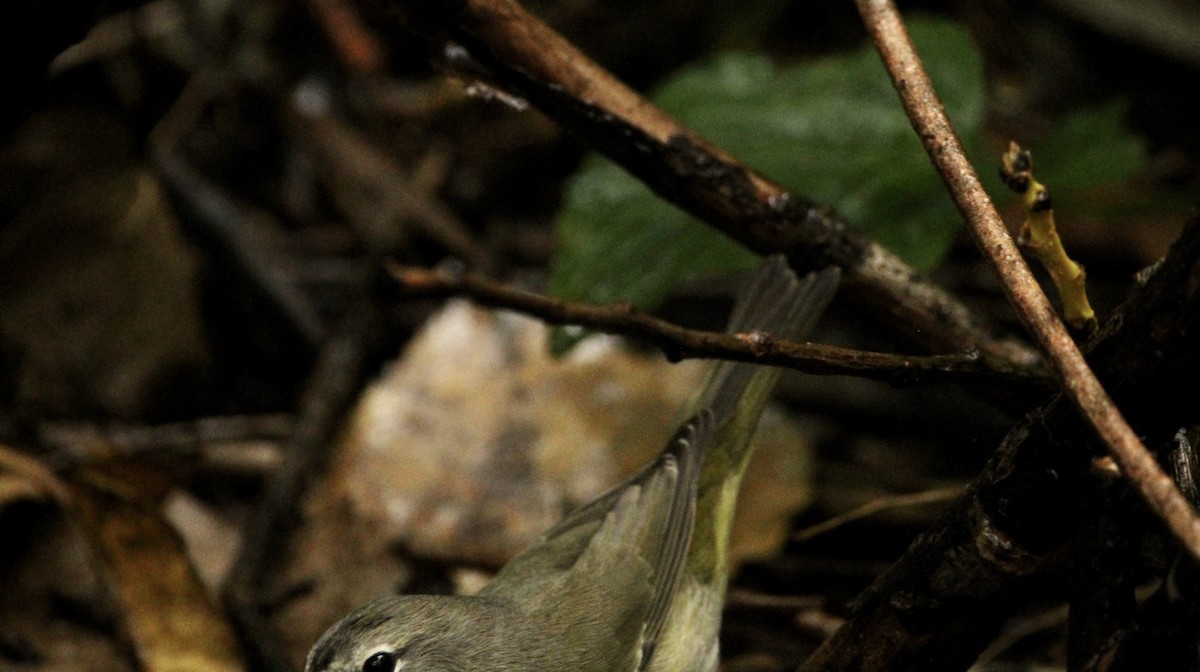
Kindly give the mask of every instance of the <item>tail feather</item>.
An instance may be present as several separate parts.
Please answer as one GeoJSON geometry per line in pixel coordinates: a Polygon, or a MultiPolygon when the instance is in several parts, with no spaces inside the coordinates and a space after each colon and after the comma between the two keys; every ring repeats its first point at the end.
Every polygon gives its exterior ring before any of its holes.
{"type": "MultiPolygon", "coordinates": [[[[836,266],[810,274],[801,280],[791,270],[785,257],[777,254],[762,262],[740,293],[725,332],[748,334],[758,332],[778,340],[799,340],[812,331],[836,291],[840,275],[836,266]]],[[[756,377],[764,378],[768,389],[780,371],[745,362],[723,362],[715,368],[695,408],[712,410],[717,427],[723,425],[735,412],[747,388],[756,377]]]]}
{"type": "MultiPolygon", "coordinates": [[[[697,516],[688,560],[690,569],[700,582],[723,587],[726,576],[726,554],[738,490],[750,455],[751,440],[781,369],[751,363],[726,361],[718,364],[702,393],[697,411],[712,413],[714,433],[697,447],[702,463],[697,492],[697,516]]],[[[798,280],[781,255],[762,263],[740,298],[730,322],[730,331],[737,333],[760,332],[779,339],[800,340],[810,332],[832,298],[839,280],[839,271],[835,268],[807,275],[804,279],[798,280]]]]}

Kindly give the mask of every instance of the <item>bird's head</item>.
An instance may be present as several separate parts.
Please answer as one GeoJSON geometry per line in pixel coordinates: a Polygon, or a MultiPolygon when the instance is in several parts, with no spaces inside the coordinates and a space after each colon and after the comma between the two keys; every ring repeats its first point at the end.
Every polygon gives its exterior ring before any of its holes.
{"type": "Polygon", "coordinates": [[[353,612],[329,629],[311,650],[304,672],[472,672],[476,670],[496,670],[517,669],[520,652],[507,632],[514,626],[514,617],[502,605],[485,599],[445,596],[394,596],[379,599],[353,612]]]}

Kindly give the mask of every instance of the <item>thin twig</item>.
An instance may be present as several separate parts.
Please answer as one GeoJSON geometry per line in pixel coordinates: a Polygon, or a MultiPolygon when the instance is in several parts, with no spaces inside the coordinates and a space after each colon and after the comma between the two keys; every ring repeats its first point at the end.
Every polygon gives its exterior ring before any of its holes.
{"type": "MultiPolygon", "coordinates": [[[[975,350],[1018,368],[1035,364],[1041,356],[1019,340],[996,337],[981,318],[943,289],[932,284],[888,250],[852,230],[833,209],[786,190],[683,125],[625,85],[513,0],[467,0],[455,3],[417,3],[403,10],[414,34],[446,35],[455,42],[432,45],[447,64],[471,76],[486,76],[495,85],[524,98],[638,178],[657,194],[760,254],[787,253],[802,268],[835,264],[843,268],[842,288],[874,318],[901,337],[932,352],[975,350]]],[[[376,1],[394,11],[398,3],[376,1]]]]}
{"type": "Polygon", "coordinates": [[[359,74],[375,74],[381,70],[386,60],[385,51],[380,42],[366,26],[356,12],[352,4],[344,0],[309,0],[308,4],[317,21],[325,30],[331,45],[344,64],[359,74]]]}
{"type": "Polygon", "coordinates": [[[101,462],[118,458],[143,458],[151,456],[157,459],[182,460],[199,460],[204,464],[228,472],[247,474],[269,474],[279,463],[279,451],[273,447],[284,440],[293,430],[294,418],[288,414],[209,417],[157,425],[103,425],[69,422],[46,422],[38,424],[38,440],[41,445],[54,451],[46,460],[57,470],[75,469],[92,462],[101,462]]]}
{"type": "Polygon", "coordinates": [[[179,148],[186,133],[197,124],[217,88],[220,76],[211,71],[203,71],[194,75],[149,136],[150,158],[166,190],[176,201],[177,210],[202,227],[194,237],[215,257],[228,263],[267,300],[266,306],[298,335],[306,348],[316,349],[326,336],[325,321],[313,301],[278,269],[298,266],[282,245],[278,229],[270,224],[273,220],[267,213],[244,204],[223,191],[189,163],[179,148]]]}
{"type": "Polygon", "coordinates": [[[827,601],[823,596],[805,595],[775,595],[739,588],[729,590],[726,599],[726,608],[748,608],[764,610],[783,610],[788,611],[821,609],[827,601]]]}
{"type": "Polygon", "coordinates": [[[627,304],[594,305],[569,302],[509,287],[475,274],[456,274],[420,268],[392,266],[389,270],[406,294],[430,297],[465,296],[482,305],[525,313],[552,324],[571,324],[644,339],[659,346],[672,361],[687,358],[715,358],[769,364],[814,374],[858,376],[898,384],[948,380],[957,381],[987,379],[995,383],[1045,390],[1049,379],[1036,368],[1012,368],[1005,362],[996,362],[976,353],[928,356],[909,356],[863,351],[812,343],[802,344],[776,340],[761,334],[727,334],[687,329],[638,310],[627,304]]]}
{"type": "Polygon", "coordinates": [[[1064,628],[1067,623],[1069,615],[1068,605],[1063,604],[1014,620],[1001,634],[979,657],[977,665],[981,667],[994,660],[1028,636],[1049,630],[1064,628]]]}
{"type": "Polygon", "coordinates": [[[803,528],[792,535],[791,540],[795,542],[804,542],[850,523],[889,509],[917,506],[928,504],[952,501],[963,494],[964,486],[953,486],[924,491],[878,498],[816,524],[803,528]]]}
{"type": "Polygon", "coordinates": [[[1200,559],[1200,519],[1171,479],[1160,468],[1101,385],[1030,272],[966,156],[908,36],[900,15],[891,0],[857,0],[857,4],[912,124],[982,250],[995,267],[1021,319],[1050,358],[1062,381],[1067,393],[1107,445],[1127,477],[1193,556],[1200,559]]]}
{"type": "Polygon", "coordinates": [[[326,166],[325,172],[335,195],[343,195],[338,204],[367,241],[381,250],[392,250],[406,233],[409,224],[476,268],[488,268],[489,257],[454,212],[429,191],[422,191],[390,157],[352,127],[336,117],[321,111],[304,109],[298,106],[296,113],[288,116],[296,132],[314,151],[326,166]]]}
{"type": "Polygon", "coordinates": [[[87,36],[59,53],[48,66],[48,73],[58,76],[69,70],[124,53],[145,42],[165,41],[188,31],[184,10],[176,0],[156,0],[132,9],[115,13],[96,22],[89,30],[87,36]]]}
{"type": "Polygon", "coordinates": [[[289,435],[293,428],[294,418],[287,414],[262,414],[203,417],[190,420],[154,425],[111,424],[101,425],[86,423],[46,422],[39,425],[39,438],[42,445],[62,450],[76,449],[83,444],[105,443],[107,450],[124,456],[155,451],[189,452],[204,444],[227,443],[242,443],[256,441],[279,441],[289,435]]]}

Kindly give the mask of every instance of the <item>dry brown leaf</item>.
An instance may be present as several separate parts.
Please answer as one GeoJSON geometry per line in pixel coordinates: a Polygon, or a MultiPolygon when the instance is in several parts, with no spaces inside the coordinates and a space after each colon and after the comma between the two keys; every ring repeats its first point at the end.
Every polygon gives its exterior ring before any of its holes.
{"type": "Polygon", "coordinates": [[[0,511],[13,503],[21,501],[45,501],[52,500],[62,504],[67,500],[67,487],[48,469],[35,459],[0,444],[0,511]]]}
{"type": "Polygon", "coordinates": [[[99,559],[138,661],[145,672],[240,672],[246,669],[234,631],[213,603],[189,561],[182,540],[160,515],[156,500],[139,496],[137,484],[128,480],[128,474],[105,474],[93,469],[84,473],[77,481],[72,492],[78,519],[99,559]]]}

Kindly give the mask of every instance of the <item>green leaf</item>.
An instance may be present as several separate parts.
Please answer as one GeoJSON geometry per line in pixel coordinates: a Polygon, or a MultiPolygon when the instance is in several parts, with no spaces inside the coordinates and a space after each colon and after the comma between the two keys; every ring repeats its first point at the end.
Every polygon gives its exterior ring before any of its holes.
{"type": "Polygon", "coordinates": [[[1116,100],[1100,106],[1078,111],[1058,121],[1042,143],[1032,147],[1034,158],[1034,174],[1054,191],[1086,189],[1123,182],[1144,169],[1147,159],[1147,153],[1142,139],[1125,129],[1123,122],[1128,106],[1125,100],[1116,100]]]}
{"type": "MultiPolygon", "coordinates": [[[[906,118],[874,49],[866,45],[850,53],[782,69],[760,54],[728,53],[677,74],[652,97],[676,118],[799,195],[836,206],[845,216],[919,269],[929,269],[941,260],[961,222],[906,118]]],[[[626,300],[641,306],[654,306],[677,284],[693,277],[750,266],[753,257],[733,242],[660,199],[633,178],[604,159],[592,157],[570,183],[558,221],[559,246],[550,291],[565,299],[598,302],[626,300]]],[[[964,30],[949,22],[917,17],[908,26],[959,133],[971,140],[979,133],[984,107],[981,60],[964,30]]]]}

